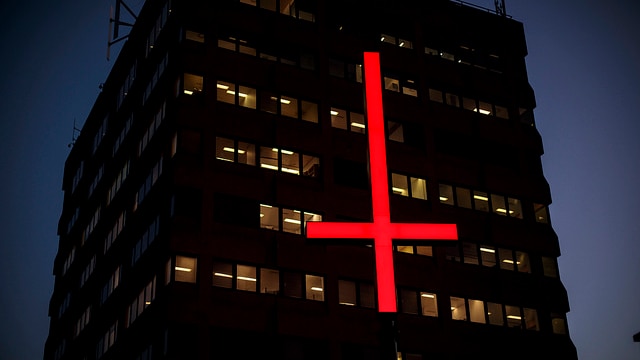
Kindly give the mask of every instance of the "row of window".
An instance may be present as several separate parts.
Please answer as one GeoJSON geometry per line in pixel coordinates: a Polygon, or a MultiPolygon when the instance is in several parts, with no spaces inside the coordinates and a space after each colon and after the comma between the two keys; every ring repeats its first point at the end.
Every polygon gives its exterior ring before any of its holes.
{"type": "MultiPolygon", "coordinates": [[[[488,116],[493,116],[504,119],[509,119],[509,115],[507,107],[498,105],[488,102],[448,92],[430,88],[429,91],[429,100],[436,102],[445,104],[453,107],[460,108],[482,114],[488,116]]],[[[519,110],[523,112],[524,108],[519,110]]]]}
{"type": "Polygon", "coordinates": [[[260,227],[266,229],[296,234],[302,234],[306,227],[306,223],[310,221],[322,221],[322,215],[309,212],[285,208],[282,208],[265,204],[260,204],[260,227]]]}
{"type": "Polygon", "coordinates": [[[123,230],[125,225],[126,217],[126,211],[122,211],[114,223],[114,224],[105,238],[103,252],[103,254],[106,254],[118,237],[123,230]]]}
{"type": "Polygon", "coordinates": [[[311,22],[315,22],[315,5],[313,1],[297,0],[238,0],[242,3],[254,6],[271,11],[276,12],[302,20],[311,22]]]}
{"type": "Polygon", "coordinates": [[[424,50],[425,54],[461,64],[472,66],[476,68],[493,72],[499,74],[503,73],[501,70],[500,57],[493,53],[483,54],[473,48],[464,45],[460,45],[459,48],[454,51],[448,50],[439,50],[434,47],[429,47],[425,46],[424,50]]]}
{"type": "Polygon", "coordinates": [[[217,44],[219,48],[233,51],[271,61],[293,66],[299,67],[306,70],[316,70],[316,64],[315,56],[310,53],[296,49],[286,48],[288,49],[274,48],[270,48],[264,45],[258,45],[254,41],[240,38],[236,36],[228,36],[223,38],[219,38],[217,44]]]}
{"type": "Polygon", "coordinates": [[[301,153],[274,147],[258,146],[254,144],[221,137],[216,137],[216,159],[226,161],[256,166],[258,163],[261,168],[309,177],[318,177],[320,172],[320,160],[318,157],[301,153]]]}
{"type": "Polygon", "coordinates": [[[129,306],[128,305],[125,322],[125,327],[129,327],[137,318],[152,302],[155,299],[157,287],[156,280],[156,276],[154,276],[152,280],[145,286],[142,289],[129,306]]]}
{"type": "MultiPolygon", "coordinates": [[[[479,211],[488,212],[490,211],[495,214],[519,219],[523,219],[521,200],[501,195],[488,193],[483,191],[475,190],[464,187],[445,184],[439,184],[439,199],[440,203],[479,211]]],[[[533,206],[535,221],[539,223],[548,223],[549,219],[547,207],[541,204],[534,203],[533,206]]]]}
{"type": "Polygon", "coordinates": [[[134,246],[132,250],[131,266],[134,266],[140,258],[154,241],[160,232],[160,216],[158,215],[151,223],[134,246]]]}

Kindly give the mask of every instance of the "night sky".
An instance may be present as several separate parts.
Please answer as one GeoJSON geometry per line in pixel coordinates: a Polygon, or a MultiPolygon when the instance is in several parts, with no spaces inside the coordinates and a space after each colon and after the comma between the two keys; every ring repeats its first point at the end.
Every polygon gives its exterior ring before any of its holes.
{"type": "MultiPolygon", "coordinates": [[[[561,278],[568,292],[571,309],[568,318],[570,333],[581,360],[612,359],[640,359],[640,343],[633,343],[632,336],[640,330],[640,130],[640,2],[636,0],[506,0],[507,13],[524,24],[529,53],[527,60],[529,78],[537,97],[536,123],[545,145],[544,170],[552,191],[551,220],[560,240],[562,255],[559,260],[561,278]]],[[[62,172],[71,139],[74,118],[80,126],[89,113],[117,53],[112,52],[111,63],[105,58],[109,8],[113,0],[71,0],[60,2],[37,0],[4,0],[0,30],[0,173],[3,177],[0,232],[0,360],[41,359],[49,325],[48,304],[53,288],[52,264],[57,250],[57,223],[62,207],[62,172]]],[[[475,4],[493,9],[492,0],[473,0],[475,4]]],[[[144,0],[128,0],[129,5],[138,9],[144,0]]]]}

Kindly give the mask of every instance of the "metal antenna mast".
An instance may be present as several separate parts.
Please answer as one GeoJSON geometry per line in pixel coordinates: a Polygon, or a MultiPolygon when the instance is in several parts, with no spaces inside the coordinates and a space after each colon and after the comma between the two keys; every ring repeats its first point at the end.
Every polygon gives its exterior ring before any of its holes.
{"type": "Polygon", "coordinates": [[[127,22],[121,20],[121,9],[124,8],[134,20],[137,20],[137,16],[126,3],[122,0],[116,0],[115,11],[115,17],[112,11],[114,11],[112,6],[110,10],[109,23],[108,39],[107,54],[107,60],[111,59],[110,58],[110,47],[115,44],[127,38],[128,34],[121,37],[119,35],[120,26],[132,27],[134,24],[127,22]],[[113,29],[113,36],[112,33],[112,27],[113,29]]]}

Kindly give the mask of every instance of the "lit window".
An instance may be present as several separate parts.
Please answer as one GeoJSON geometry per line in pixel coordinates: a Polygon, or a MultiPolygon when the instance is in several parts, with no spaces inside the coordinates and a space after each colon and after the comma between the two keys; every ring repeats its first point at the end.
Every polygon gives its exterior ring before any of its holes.
{"type": "Polygon", "coordinates": [[[486,102],[480,101],[479,100],[479,105],[476,111],[484,115],[493,115],[492,104],[486,102]]]}
{"type": "Polygon", "coordinates": [[[396,45],[396,38],[392,36],[385,34],[381,34],[381,36],[380,41],[386,43],[393,44],[391,45],[396,45]]]}
{"type": "Polygon", "coordinates": [[[446,104],[455,107],[460,107],[460,99],[457,95],[449,93],[447,93],[445,94],[446,104]]]}
{"type": "Polygon", "coordinates": [[[507,321],[507,326],[510,327],[515,327],[522,328],[522,315],[519,307],[506,305],[505,308],[506,315],[507,321]]]}
{"type": "Polygon", "coordinates": [[[260,109],[261,111],[273,114],[278,114],[278,110],[279,96],[271,92],[265,91],[260,91],[260,109]]]}
{"type": "Polygon", "coordinates": [[[421,255],[429,256],[433,256],[433,251],[432,246],[427,246],[419,245],[417,246],[416,247],[416,254],[421,255]]]}
{"type": "Polygon", "coordinates": [[[223,102],[231,104],[235,104],[235,84],[230,83],[222,81],[218,81],[216,84],[217,92],[217,100],[223,102]]]}
{"type": "Polygon", "coordinates": [[[541,223],[545,223],[546,225],[549,221],[548,220],[548,214],[547,207],[541,204],[538,204],[534,203],[533,206],[534,206],[534,210],[536,222],[541,223]]]}
{"type": "Polygon", "coordinates": [[[218,39],[218,47],[229,50],[234,51],[236,50],[236,46],[235,41],[230,41],[222,39],[218,39]]]}
{"type": "Polygon", "coordinates": [[[236,285],[236,289],[241,290],[255,292],[256,290],[257,279],[256,276],[256,268],[252,266],[241,265],[237,265],[236,285]]]}
{"type": "Polygon", "coordinates": [[[260,227],[271,230],[279,230],[279,225],[278,216],[279,208],[270,206],[271,205],[260,204],[260,227]]]}
{"type": "Polygon", "coordinates": [[[250,165],[256,165],[256,160],[255,145],[248,143],[242,142],[238,142],[237,151],[237,159],[238,163],[250,165]]]}
{"type": "Polygon", "coordinates": [[[284,232],[292,233],[297,234],[301,234],[301,213],[300,211],[283,208],[282,211],[282,228],[284,232]]]}
{"type": "Polygon", "coordinates": [[[507,216],[507,214],[508,210],[507,210],[504,196],[497,195],[495,194],[491,194],[492,211],[498,215],[507,216]]]}
{"type": "Polygon", "coordinates": [[[450,205],[454,205],[453,190],[452,186],[450,185],[443,184],[439,184],[439,201],[444,204],[450,205]]]}
{"type": "Polygon", "coordinates": [[[526,330],[530,330],[539,331],[539,325],[538,321],[537,312],[535,309],[525,308],[523,309],[525,328],[526,330]]]}
{"type": "Polygon", "coordinates": [[[238,42],[238,51],[241,53],[248,55],[255,56],[257,55],[257,51],[255,47],[253,46],[249,46],[248,42],[245,40],[239,39],[238,42]]]}
{"type": "Polygon", "coordinates": [[[518,272],[531,273],[529,258],[528,254],[524,252],[517,251],[515,252],[517,261],[516,262],[518,272]]]}
{"type": "Polygon", "coordinates": [[[365,125],[365,119],[363,114],[358,113],[354,112],[350,112],[350,131],[364,134],[366,126],[365,125]]]}
{"type": "Polygon", "coordinates": [[[426,200],[427,198],[426,180],[418,178],[410,177],[411,191],[411,197],[414,198],[426,200]]]}
{"type": "Polygon", "coordinates": [[[176,256],[175,261],[175,281],[181,282],[196,283],[196,271],[197,259],[192,257],[180,256],[176,256]]]}
{"type": "Polygon", "coordinates": [[[472,208],[471,193],[469,189],[458,187],[456,187],[456,195],[457,205],[460,207],[470,209],[472,208]]]}
{"type": "Polygon", "coordinates": [[[298,153],[287,150],[282,149],[280,150],[281,162],[282,162],[281,171],[287,173],[296,175],[300,175],[299,157],[298,153]]]}
{"type": "Polygon", "coordinates": [[[499,251],[500,269],[509,270],[513,271],[514,269],[515,271],[515,263],[513,255],[513,252],[510,250],[500,248],[499,251]]]}
{"type": "Polygon", "coordinates": [[[213,286],[221,287],[226,288],[232,288],[233,277],[232,272],[232,264],[215,262],[213,264],[213,283],[212,281],[213,286]]]}
{"type": "Polygon", "coordinates": [[[201,93],[203,90],[203,78],[202,76],[186,73],[184,75],[184,85],[183,90],[184,94],[189,95],[193,95],[201,93]]]}
{"type": "Polygon", "coordinates": [[[463,108],[467,110],[473,111],[477,111],[477,108],[476,101],[477,100],[464,97],[463,96],[462,102],[463,108]]]}
{"type": "Polygon", "coordinates": [[[260,8],[266,9],[272,11],[276,12],[276,0],[260,0],[260,8]]]}
{"type": "Polygon", "coordinates": [[[279,274],[278,270],[262,268],[260,272],[260,292],[268,294],[278,294],[280,290],[279,274]]]}
{"type": "Polygon", "coordinates": [[[265,168],[271,170],[278,171],[278,149],[274,148],[261,146],[260,149],[260,167],[265,168]]]}
{"type": "Polygon", "coordinates": [[[451,307],[451,315],[453,320],[467,320],[466,308],[465,301],[463,298],[454,297],[450,297],[451,307]]]}
{"type": "Polygon", "coordinates": [[[551,313],[551,318],[552,330],[554,334],[559,334],[563,335],[567,334],[566,320],[565,319],[564,315],[556,313],[551,313]]]}
{"type": "Polygon", "coordinates": [[[236,151],[233,140],[225,138],[220,137],[216,137],[216,159],[230,162],[234,162],[234,155],[236,151]]]}
{"type": "Polygon", "coordinates": [[[339,304],[343,305],[352,306],[357,306],[356,287],[356,283],[352,281],[340,280],[338,282],[339,304]]]}
{"type": "Polygon", "coordinates": [[[185,39],[201,43],[204,43],[204,34],[197,32],[189,30],[186,30],[185,33],[185,39]]]}
{"type": "Polygon", "coordinates": [[[320,158],[308,155],[303,155],[303,164],[302,168],[303,172],[303,176],[312,177],[318,177],[320,170],[320,158]]]}
{"type": "Polygon", "coordinates": [[[298,117],[298,100],[294,98],[283,96],[280,98],[281,114],[284,116],[295,118],[297,119],[298,117]]]}
{"type": "Polygon", "coordinates": [[[427,47],[425,47],[425,54],[437,56],[439,56],[439,52],[435,49],[427,47]]]}
{"type": "Polygon", "coordinates": [[[468,301],[469,305],[469,309],[470,319],[471,322],[482,323],[486,323],[485,317],[484,302],[480,300],[475,300],[469,299],[468,301]]]}
{"type": "Polygon", "coordinates": [[[311,275],[305,275],[306,287],[306,299],[320,301],[324,301],[324,281],[323,277],[319,276],[311,275]]]}
{"type": "Polygon", "coordinates": [[[403,94],[415,97],[418,97],[417,86],[414,80],[405,80],[407,81],[403,81],[402,92],[403,94]]]}
{"type": "Polygon", "coordinates": [[[399,41],[398,46],[401,47],[409,49],[412,49],[413,47],[413,45],[411,41],[404,39],[400,38],[399,41]]]}
{"type": "Polygon", "coordinates": [[[429,316],[436,317],[438,316],[437,305],[437,299],[436,294],[427,292],[420,292],[421,311],[423,316],[429,316]]]}
{"type": "Polygon", "coordinates": [[[318,123],[318,105],[315,103],[307,101],[301,101],[301,112],[302,112],[301,116],[302,120],[308,121],[314,123],[318,123]]]}
{"type": "Polygon", "coordinates": [[[240,0],[241,3],[248,4],[254,6],[256,6],[256,0],[240,0]]]}
{"type": "Polygon", "coordinates": [[[429,88],[429,100],[441,103],[443,102],[442,93],[441,91],[429,88]]]}
{"type": "Polygon", "coordinates": [[[393,194],[395,194],[403,196],[409,196],[408,185],[408,181],[407,176],[392,173],[392,190],[393,194]]]}
{"type": "Polygon", "coordinates": [[[489,203],[488,205],[489,199],[488,194],[485,192],[477,191],[473,191],[474,207],[477,210],[488,212],[489,210],[489,203]]]}
{"type": "Polygon", "coordinates": [[[494,247],[485,245],[481,245],[479,249],[480,250],[481,258],[482,265],[488,267],[495,267],[496,265],[496,251],[494,247]]]}
{"type": "Polygon", "coordinates": [[[521,204],[520,200],[508,197],[508,204],[509,216],[521,219],[523,218],[521,204]]]}
{"type": "Polygon", "coordinates": [[[478,253],[478,249],[477,244],[465,242],[463,242],[462,245],[463,255],[463,259],[464,263],[477,265],[479,264],[478,253]]]}
{"type": "Polygon", "coordinates": [[[503,326],[504,322],[503,310],[502,305],[497,303],[487,302],[487,315],[489,322],[489,324],[503,326]]]}
{"type": "Polygon", "coordinates": [[[306,230],[306,226],[307,222],[314,221],[322,221],[322,215],[312,213],[308,212],[304,212],[303,217],[304,215],[304,226],[306,230]]]}
{"type": "Polygon", "coordinates": [[[346,130],[347,128],[347,120],[346,111],[341,109],[335,108],[332,107],[330,111],[331,119],[331,126],[337,128],[346,130]]]}
{"type": "Polygon", "coordinates": [[[412,246],[401,245],[397,245],[395,249],[399,252],[411,254],[414,254],[414,247],[412,246]]]}
{"type": "Polygon", "coordinates": [[[384,89],[396,92],[400,92],[400,87],[399,80],[397,79],[392,78],[388,77],[384,77],[384,89]]]}
{"type": "Polygon", "coordinates": [[[238,98],[238,104],[243,107],[251,108],[252,109],[256,109],[256,89],[244,86],[240,86],[237,94],[238,98]]]}
{"type": "Polygon", "coordinates": [[[448,60],[453,61],[455,60],[455,56],[453,54],[445,52],[440,52],[441,59],[442,58],[448,60]]]}

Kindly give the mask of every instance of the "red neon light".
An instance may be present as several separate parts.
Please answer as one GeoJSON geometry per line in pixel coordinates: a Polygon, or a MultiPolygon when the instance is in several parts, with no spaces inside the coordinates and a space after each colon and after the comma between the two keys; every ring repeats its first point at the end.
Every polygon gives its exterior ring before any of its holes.
{"type": "Polygon", "coordinates": [[[455,224],[432,224],[390,223],[388,175],[386,161],[386,140],[383,115],[381,82],[379,54],[372,52],[364,52],[365,91],[368,128],[370,175],[372,191],[373,223],[323,222],[308,222],[306,228],[307,238],[337,238],[360,239],[373,239],[376,264],[376,274],[379,312],[397,312],[396,303],[392,243],[392,239],[413,240],[423,239],[438,240],[457,240],[457,229],[455,224]]]}

